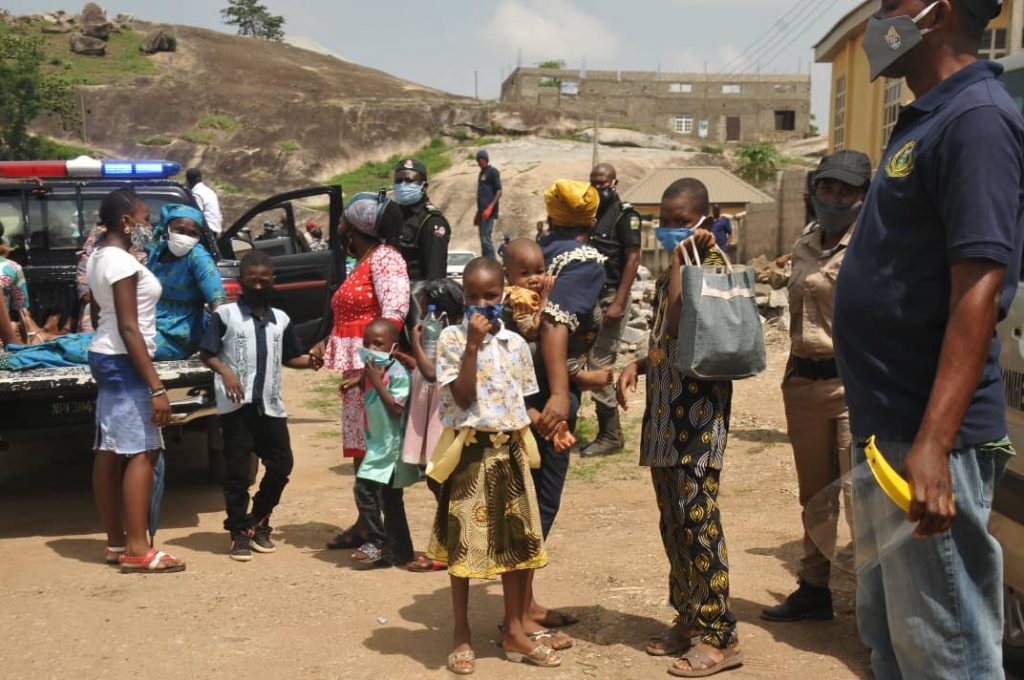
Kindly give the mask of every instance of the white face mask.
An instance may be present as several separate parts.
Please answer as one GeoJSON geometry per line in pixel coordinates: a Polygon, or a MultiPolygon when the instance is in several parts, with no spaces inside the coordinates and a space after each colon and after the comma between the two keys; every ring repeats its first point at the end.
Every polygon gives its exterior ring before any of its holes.
{"type": "Polygon", "coordinates": [[[173,232],[168,234],[168,248],[173,255],[180,258],[188,254],[199,242],[198,238],[173,232]]]}

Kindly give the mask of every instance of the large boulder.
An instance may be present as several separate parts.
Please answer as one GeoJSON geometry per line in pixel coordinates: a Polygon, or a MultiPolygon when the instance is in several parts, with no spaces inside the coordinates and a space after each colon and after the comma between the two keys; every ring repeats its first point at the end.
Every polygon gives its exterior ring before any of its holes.
{"type": "Polygon", "coordinates": [[[144,37],[140,43],[139,50],[146,54],[153,54],[159,52],[172,52],[176,50],[177,41],[174,35],[163,29],[158,29],[151,32],[144,37]]]}
{"type": "Polygon", "coordinates": [[[74,33],[70,39],[70,47],[72,51],[77,54],[91,56],[104,56],[107,43],[103,40],[78,33],[74,33]]]}
{"type": "Polygon", "coordinates": [[[70,33],[73,29],[71,25],[63,21],[59,20],[55,22],[44,24],[41,29],[42,33],[47,34],[63,34],[70,33]]]}
{"type": "Polygon", "coordinates": [[[119,13],[114,17],[113,22],[119,29],[127,29],[131,28],[135,21],[134,15],[127,13],[119,13]]]}
{"type": "Polygon", "coordinates": [[[108,39],[113,26],[102,9],[94,3],[89,2],[85,5],[79,18],[80,30],[85,36],[105,41],[108,39]]]}

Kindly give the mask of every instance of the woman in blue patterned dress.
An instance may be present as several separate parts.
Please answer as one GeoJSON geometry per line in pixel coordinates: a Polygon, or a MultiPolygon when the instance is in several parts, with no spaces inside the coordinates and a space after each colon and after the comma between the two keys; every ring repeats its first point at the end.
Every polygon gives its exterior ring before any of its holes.
{"type": "MultiPolygon", "coordinates": [[[[206,306],[213,308],[227,300],[221,278],[211,253],[213,242],[200,211],[190,206],[179,204],[166,204],[161,210],[159,223],[154,232],[154,243],[150,245],[147,266],[156,276],[164,289],[157,307],[156,318],[157,331],[155,361],[184,360],[195,352],[206,325],[206,306]]],[[[49,342],[31,346],[12,345],[7,352],[0,353],[0,369],[18,371],[36,368],[87,365],[92,332],[66,335],[49,342]]]]}

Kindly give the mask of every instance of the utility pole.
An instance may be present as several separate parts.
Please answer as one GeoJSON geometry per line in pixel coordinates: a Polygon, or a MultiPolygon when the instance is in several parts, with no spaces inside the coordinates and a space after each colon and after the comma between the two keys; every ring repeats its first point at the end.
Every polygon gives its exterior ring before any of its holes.
{"type": "Polygon", "coordinates": [[[474,98],[479,101],[478,82],[478,70],[474,69],[474,98]]]}
{"type": "Polygon", "coordinates": [[[599,162],[598,141],[598,116],[595,110],[594,124],[592,158],[592,168],[596,166],[599,162]]]}

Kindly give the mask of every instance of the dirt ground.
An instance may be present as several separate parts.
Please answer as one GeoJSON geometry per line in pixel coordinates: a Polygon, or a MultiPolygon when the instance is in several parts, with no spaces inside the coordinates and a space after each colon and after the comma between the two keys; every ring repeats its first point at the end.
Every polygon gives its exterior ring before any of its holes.
{"type": "MultiPolygon", "coordinates": [[[[336,406],[325,377],[290,371],[285,376],[297,468],[274,520],[278,551],[241,564],[228,559],[220,488],[187,478],[169,484],[158,543],[189,562],[185,574],[126,576],[101,562],[103,540],[90,493],[88,459],[19,480],[0,494],[0,667],[6,677],[348,678],[445,677],[444,660],[450,645],[449,593],[446,574],[415,574],[397,569],[358,572],[346,554],[322,549],[337,527],[354,519],[351,464],[340,462],[336,406]]],[[[479,678],[663,678],[669,661],[645,656],[642,643],[673,618],[667,603],[667,565],[657,529],[658,515],[648,478],[636,464],[640,396],[630,410],[629,451],[614,458],[583,462],[574,454],[561,512],[548,546],[553,563],[537,575],[541,601],[576,613],[582,621],[568,630],[577,641],[559,669],[522,668],[503,661],[494,642],[502,609],[499,584],[477,583],[470,590],[479,678]]],[[[771,369],[759,378],[737,383],[731,433],[720,499],[731,560],[732,597],[747,663],[724,678],[869,678],[867,652],[858,639],[852,611],[853,579],[841,574],[836,576],[837,616],[833,622],[782,624],[760,621],[759,609],[776,603],[794,587],[801,535],[795,476],[785,433],[779,386],[785,348],[777,342],[770,347],[771,369]]],[[[421,483],[407,493],[407,505],[417,548],[424,548],[433,511],[433,497],[421,483]]]]}

